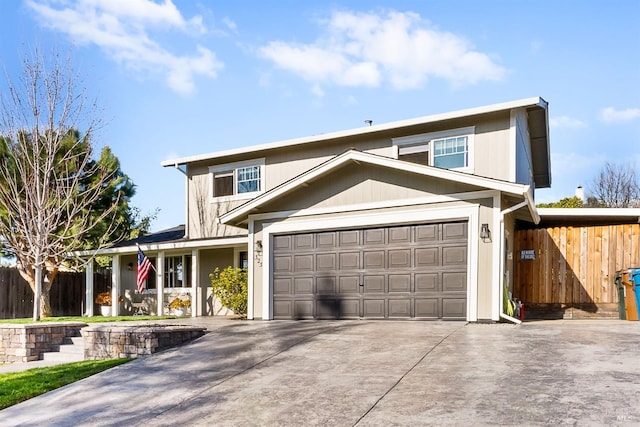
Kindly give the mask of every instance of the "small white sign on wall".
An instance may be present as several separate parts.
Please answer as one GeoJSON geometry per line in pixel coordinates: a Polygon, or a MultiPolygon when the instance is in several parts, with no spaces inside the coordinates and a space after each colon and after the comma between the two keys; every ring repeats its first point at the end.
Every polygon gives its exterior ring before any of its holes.
{"type": "Polygon", "coordinates": [[[523,260],[534,260],[536,259],[535,254],[535,250],[533,249],[529,249],[525,250],[521,250],[520,253],[520,259],[523,260]]]}

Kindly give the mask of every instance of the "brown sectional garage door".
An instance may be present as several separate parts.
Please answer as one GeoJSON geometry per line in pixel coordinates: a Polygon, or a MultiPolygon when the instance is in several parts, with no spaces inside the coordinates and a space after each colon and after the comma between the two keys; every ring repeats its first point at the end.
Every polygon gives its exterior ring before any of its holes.
{"type": "Polygon", "coordinates": [[[402,319],[406,318],[466,320],[467,276],[467,221],[413,225],[281,235],[273,236],[273,307],[274,319],[356,319],[360,318],[379,319],[402,319]]]}

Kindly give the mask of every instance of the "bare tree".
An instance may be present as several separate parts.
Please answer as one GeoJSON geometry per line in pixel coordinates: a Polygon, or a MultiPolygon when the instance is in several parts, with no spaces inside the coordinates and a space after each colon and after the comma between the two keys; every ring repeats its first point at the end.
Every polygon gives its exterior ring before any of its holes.
{"type": "MultiPolygon", "coordinates": [[[[101,162],[93,160],[92,137],[100,121],[95,118],[95,104],[86,105],[85,89],[78,89],[75,76],[69,59],[63,60],[56,54],[46,58],[37,49],[33,57],[23,60],[23,72],[17,84],[7,75],[7,91],[0,94],[0,234],[4,240],[3,245],[16,257],[18,269],[34,292],[34,320],[52,315],[49,298],[49,291],[59,270],[72,251],[82,247],[83,237],[99,224],[110,223],[110,217],[117,208],[118,200],[114,200],[111,206],[98,213],[92,208],[113,178],[114,171],[104,167],[101,162]],[[82,134],[74,129],[85,128],[82,134]]],[[[112,227],[107,226],[102,235],[103,242],[108,241],[112,227]]]]}
{"type": "Polygon", "coordinates": [[[637,206],[640,199],[640,186],[637,173],[631,164],[619,165],[607,162],[601,169],[591,185],[588,201],[589,206],[596,206],[614,208],[624,208],[637,206]]]}

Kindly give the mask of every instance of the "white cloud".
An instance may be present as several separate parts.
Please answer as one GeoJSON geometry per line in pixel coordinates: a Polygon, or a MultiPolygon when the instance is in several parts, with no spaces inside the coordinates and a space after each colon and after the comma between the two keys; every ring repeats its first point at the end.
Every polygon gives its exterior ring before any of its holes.
{"type": "Polygon", "coordinates": [[[33,11],[42,25],[71,36],[78,44],[93,44],[99,47],[116,61],[135,71],[164,75],[167,85],[177,93],[188,94],[195,91],[194,76],[199,75],[215,78],[223,65],[216,57],[215,53],[201,46],[196,47],[197,54],[190,56],[180,56],[172,53],[154,40],[151,35],[152,31],[174,29],[190,35],[206,33],[200,15],[187,20],[170,0],[158,3],[148,0],[81,0],[74,2],[47,0],[27,0],[26,5],[33,11]]]}
{"type": "Polygon", "coordinates": [[[578,119],[566,116],[559,116],[550,118],[549,123],[551,127],[556,128],[581,128],[586,126],[584,122],[578,119]]]}
{"type": "Polygon", "coordinates": [[[260,48],[260,54],[274,63],[276,67],[287,70],[314,84],[333,84],[343,86],[378,86],[387,81],[396,89],[411,89],[423,87],[429,79],[434,77],[446,80],[455,85],[472,84],[487,80],[501,80],[506,74],[506,69],[498,65],[486,54],[476,51],[468,41],[454,34],[437,30],[415,13],[390,11],[382,14],[349,12],[334,12],[328,21],[323,22],[323,35],[311,44],[289,43],[281,41],[273,41],[260,48]]]}
{"type": "Polygon", "coordinates": [[[237,32],[237,25],[234,21],[227,17],[222,18],[222,22],[226,27],[234,32],[237,32]]]}
{"type": "Polygon", "coordinates": [[[634,120],[640,118],[640,108],[630,108],[623,110],[617,110],[612,107],[607,107],[602,109],[600,114],[601,120],[608,123],[621,122],[626,122],[634,120]]]}

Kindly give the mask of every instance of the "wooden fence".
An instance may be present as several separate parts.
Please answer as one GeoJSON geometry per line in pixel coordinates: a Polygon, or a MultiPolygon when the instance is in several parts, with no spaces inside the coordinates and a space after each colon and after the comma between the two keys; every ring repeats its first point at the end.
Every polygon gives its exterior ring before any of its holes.
{"type": "MultiPolygon", "coordinates": [[[[0,268],[0,319],[23,318],[33,317],[33,293],[28,284],[20,275],[16,269],[10,268],[0,268]]],[[[61,272],[57,277],[51,289],[50,300],[54,316],[79,316],[84,312],[85,278],[85,273],[77,273],[61,272]]],[[[96,272],[94,276],[94,295],[100,292],[104,292],[110,288],[110,273],[104,272],[96,272]]]]}
{"type": "Polygon", "coordinates": [[[616,271],[632,267],[640,267],[640,224],[625,224],[621,225],[587,226],[566,226],[515,231],[514,296],[531,307],[543,305],[563,310],[574,308],[593,315],[617,315],[618,293],[614,281],[616,271]]]}

